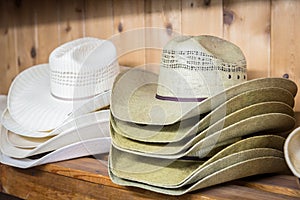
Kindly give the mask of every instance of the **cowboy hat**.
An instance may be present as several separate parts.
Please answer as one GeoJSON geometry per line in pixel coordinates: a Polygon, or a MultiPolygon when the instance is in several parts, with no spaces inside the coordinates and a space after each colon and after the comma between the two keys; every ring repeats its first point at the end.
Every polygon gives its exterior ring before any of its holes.
{"type": "Polygon", "coordinates": [[[82,105],[105,92],[111,89],[113,81],[119,70],[116,58],[116,50],[114,46],[111,42],[94,38],[81,38],[64,44],[55,49],[49,56],[49,63],[37,65],[29,68],[20,73],[14,80],[11,85],[8,94],[8,100],[7,105],[9,113],[16,122],[29,131],[49,131],[54,129],[64,122],[70,116],[74,110],[80,109],[82,105]]]}
{"type": "Polygon", "coordinates": [[[181,120],[187,119],[211,111],[229,99],[243,92],[264,87],[281,87],[291,92],[294,97],[297,92],[297,86],[292,80],[281,78],[262,78],[248,81],[231,87],[219,93],[200,102],[183,102],[163,100],[158,99],[155,97],[157,88],[157,83],[158,76],[151,72],[137,68],[134,68],[130,70],[120,73],[117,77],[113,87],[111,101],[111,112],[114,117],[122,121],[140,124],[155,125],[168,125],[173,124],[181,120]]]}
{"type": "Polygon", "coordinates": [[[7,96],[5,95],[0,95],[0,112],[1,116],[2,114],[6,108],[7,104],[7,96]]]}
{"type": "Polygon", "coordinates": [[[269,136],[252,137],[245,139],[230,145],[214,155],[214,156],[205,161],[197,159],[192,160],[188,159],[170,160],[144,157],[120,151],[112,147],[110,161],[110,168],[113,173],[120,178],[166,188],[178,188],[195,182],[214,172],[239,162],[255,158],[267,156],[283,157],[283,151],[284,138],[277,136],[267,135],[269,136]],[[167,174],[176,174],[176,176],[169,177],[167,174]],[[249,144],[250,141],[259,143],[257,144],[249,144]],[[266,141],[259,141],[261,140],[266,140],[270,143],[266,145],[266,141]]]}
{"type": "Polygon", "coordinates": [[[230,139],[241,137],[262,131],[273,131],[271,130],[284,131],[289,130],[294,127],[295,123],[295,119],[289,115],[281,113],[269,113],[265,114],[262,114],[244,119],[228,126],[218,131],[209,133],[206,137],[206,130],[192,138],[188,138],[182,141],[167,144],[155,143],[144,143],[128,139],[124,137],[119,134],[111,127],[112,145],[116,148],[128,152],[139,155],[150,157],[173,159],[179,158],[185,156],[194,156],[203,157],[207,155],[207,148],[211,149],[220,143],[230,139]]]}
{"type": "Polygon", "coordinates": [[[193,184],[189,185],[185,187],[173,189],[157,187],[150,185],[124,179],[118,177],[113,174],[109,164],[109,175],[112,181],[118,185],[138,187],[141,188],[160,193],[171,195],[180,195],[203,188],[234,180],[254,175],[270,173],[274,173],[283,172],[287,171],[287,167],[283,158],[279,157],[269,156],[265,156],[267,157],[262,157],[251,159],[237,163],[215,172],[209,175],[193,184]]]}
{"type": "Polygon", "coordinates": [[[299,178],[300,178],[300,155],[299,151],[300,147],[300,127],[294,129],[288,136],[285,142],[284,147],[284,153],[285,159],[289,168],[292,172],[293,174],[299,178]]]}
{"type": "MultiPolygon", "coordinates": [[[[44,143],[50,139],[55,137],[57,138],[61,137],[61,135],[74,130],[80,127],[90,125],[96,121],[98,120],[103,121],[108,121],[109,119],[109,110],[104,110],[101,112],[96,112],[80,115],[64,123],[52,131],[45,133],[45,137],[41,137],[41,133],[40,131],[38,136],[36,132],[30,133],[30,136],[23,136],[23,134],[16,134],[16,133],[12,131],[15,129],[8,129],[7,136],[8,143],[12,145],[13,146],[23,148],[34,148],[44,143]],[[59,137],[57,136],[60,135],[59,137]]],[[[16,123],[15,122],[15,127],[19,128],[19,131],[21,127],[16,123]]],[[[6,112],[5,111],[4,116],[9,113],[10,112],[6,112]]]]}
{"type": "MultiPolygon", "coordinates": [[[[109,110],[104,110],[93,113],[90,113],[83,116],[78,117],[72,124],[74,126],[61,132],[60,134],[53,137],[33,148],[19,148],[11,144],[8,139],[10,134],[6,128],[2,126],[1,133],[0,148],[2,153],[8,156],[16,158],[23,158],[47,152],[55,150],[71,144],[76,143],[81,141],[99,137],[101,138],[105,137],[109,137],[109,110]]],[[[16,143],[23,143],[20,141],[16,143]]]]}
{"type": "Polygon", "coordinates": [[[47,154],[37,158],[30,158],[18,159],[10,157],[0,152],[0,162],[4,164],[20,168],[28,168],[44,164],[49,163],[76,158],[85,156],[90,155],[95,155],[109,152],[110,146],[110,137],[104,137],[100,138],[96,138],[85,140],[79,141],[75,143],[70,144],[55,150],[47,154]]]}
{"type": "Polygon", "coordinates": [[[7,142],[12,146],[14,146],[20,148],[27,148],[29,149],[34,148],[38,146],[43,143],[47,142],[47,141],[56,136],[51,136],[40,138],[24,137],[26,136],[19,135],[13,132],[9,131],[8,130],[7,138],[7,142]]]}
{"type": "Polygon", "coordinates": [[[114,82],[111,101],[111,111],[113,116],[122,121],[140,124],[155,125],[168,125],[208,112],[212,110],[229,99],[245,91],[267,86],[273,83],[273,86],[277,86],[274,82],[283,87],[287,84],[287,88],[294,96],[298,90],[296,84],[289,80],[283,79],[259,79],[251,81],[246,81],[246,65],[244,57],[240,49],[230,42],[211,36],[207,36],[189,37],[183,36],[171,40],[163,49],[159,75],[142,69],[137,68],[124,72],[118,76],[114,82]]]}
{"type": "MultiPolygon", "coordinates": [[[[204,116],[200,116],[200,119],[196,118],[187,119],[168,126],[147,125],[147,126],[122,121],[118,119],[111,115],[111,124],[116,131],[123,136],[134,140],[146,142],[158,142],[162,143],[179,141],[186,137],[190,136],[199,132],[212,125],[216,122],[222,119],[227,115],[238,110],[242,110],[246,107],[257,103],[269,101],[268,106],[269,111],[265,108],[254,110],[257,112],[272,112],[272,105],[270,102],[271,101],[276,101],[275,105],[279,105],[277,107],[275,106],[273,111],[276,112],[276,108],[282,108],[286,110],[289,110],[289,114],[293,116],[293,112],[292,108],[294,104],[294,97],[287,91],[282,89],[274,88],[262,88],[253,90],[242,93],[226,101],[214,110],[210,112],[204,116]],[[282,107],[279,102],[286,103],[282,107]]],[[[253,113],[244,111],[249,117],[253,113]]],[[[240,119],[241,115],[236,118],[240,119]]]]}
{"type": "Polygon", "coordinates": [[[250,137],[239,141],[225,148],[217,153],[206,161],[186,161],[186,166],[183,160],[168,160],[139,156],[122,152],[113,152],[118,150],[111,148],[111,154],[116,153],[115,155],[109,157],[109,176],[114,183],[121,185],[138,187],[165,194],[174,195],[181,195],[191,191],[248,176],[265,173],[282,172],[288,170],[284,162],[282,150],[285,138],[273,135],[263,135],[250,137]],[[165,171],[169,171],[167,175],[162,175],[165,171]],[[182,173],[176,173],[173,171],[179,171],[182,173]],[[265,154],[270,156],[262,156],[265,154]],[[183,173],[187,176],[182,176],[183,173]]]}
{"type": "Polygon", "coordinates": [[[67,129],[74,127],[74,123],[75,123],[77,118],[87,113],[93,112],[100,109],[105,108],[109,105],[111,91],[107,91],[97,96],[83,104],[80,108],[75,111],[61,124],[54,129],[50,131],[31,131],[27,129],[26,129],[18,123],[11,117],[10,113],[7,108],[3,114],[1,120],[2,124],[4,127],[12,132],[21,136],[29,137],[34,138],[42,138],[54,136],[67,129]]]}

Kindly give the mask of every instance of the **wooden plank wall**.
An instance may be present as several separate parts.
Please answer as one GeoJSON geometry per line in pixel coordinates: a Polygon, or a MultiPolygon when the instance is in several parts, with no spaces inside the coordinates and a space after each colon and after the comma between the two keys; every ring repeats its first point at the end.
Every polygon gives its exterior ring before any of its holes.
{"type": "MultiPolygon", "coordinates": [[[[110,39],[115,42],[120,56],[119,61],[121,65],[138,66],[147,63],[159,64],[161,49],[166,42],[173,37],[180,34],[198,35],[203,34],[209,34],[225,38],[240,46],[247,58],[249,79],[271,76],[278,77],[287,76],[300,86],[300,27],[300,1],[290,0],[176,0],[46,0],[0,0],[0,90],[0,94],[7,94],[11,82],[18,73],[33,65],[46,62],[51,51],[60,44],[81,37],[89,36],[110,39]]],[[[300,112],[300,94],[296,100],[296,110],[300,112]]]]}

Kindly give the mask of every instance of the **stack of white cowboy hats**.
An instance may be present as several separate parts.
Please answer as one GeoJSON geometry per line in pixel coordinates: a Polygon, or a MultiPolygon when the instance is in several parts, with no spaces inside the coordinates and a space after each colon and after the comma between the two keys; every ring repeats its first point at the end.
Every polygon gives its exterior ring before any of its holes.
{"type": "Polygon", "coordinates": [[[211,36],[199,36],[195,37],[181,36],[173,39],[166,44],[162,53],[159,76],[144,69],[137,68],[120,73],[114,83],[111,100],[111,119],[110,124],[112,143],[109,160],[109,174],[113,182],[121,185],[138,187],[161,193],[173,195],[180,195],[188,192],[240,178],[258,174],[280,172],[288,170],[283,155],[284,133],[289,131],[295,126],[295,121],[293,109],[295,96],[297,92],[297,85],[290,80],[281,78],[264,78],[247,81],[245,56],[237,46],[225,40],[211,36]]]}
{"type": "Polygon", "coordinates": [[[111,90],[114,79],[119,72],[115,46],[111,42],[94,38],[87,37],[74,40],[57,47],[49,56],[49,63],[37,65],[29,68],[20,73],[14,80],[10,87],[7,99],[7,109],[4,110],[1,121],[2,123],[0,144],[1,154],[0,161],[5,164],[22,168],[26,168],[42,164],[89,155],[99,154],[109,151],[110,140],[109,131],[109,111],[107,108],[110,102],[111,90]]]}

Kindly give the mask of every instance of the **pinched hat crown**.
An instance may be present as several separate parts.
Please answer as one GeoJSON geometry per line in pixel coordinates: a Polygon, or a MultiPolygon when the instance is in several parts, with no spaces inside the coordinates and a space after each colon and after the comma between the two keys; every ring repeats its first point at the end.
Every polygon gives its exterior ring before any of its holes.
{"type": "Polygon", "coordinates": [[[64,100],[71,100],[82,99],[92,97],[105,91],[111,89],[111,87],[115,77],[119,71],[118,66],[115,46],[109,41],[92,38],[86,37],[88,38],[81,38],[64,44],[57,48],[51,53],[49,58],[50,74],[50,88],[52,96],[64,100]]]}
{"type": "Polygon", "coordinates": [[[246,81],[247,77],[246,70],[246,60],[240,48],[228,41],[212,36],[203,35],[194,37],[186,36],[177,37],[170,41],[165,46],[162,54],[160,70],[157,93],[156,97],[162,100],[185,101],[199,101],[212,96],[219,92],[220,92],[229,87],[240,83],[246,81]]]}

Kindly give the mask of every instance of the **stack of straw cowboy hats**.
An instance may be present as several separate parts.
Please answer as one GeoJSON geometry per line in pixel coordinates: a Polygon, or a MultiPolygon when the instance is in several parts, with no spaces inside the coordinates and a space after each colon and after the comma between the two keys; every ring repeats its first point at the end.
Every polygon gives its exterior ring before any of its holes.
{"type": "MultiPolygon", "coordinates": [[[[94,38],[87,37],[74,40],[66,43],[58,47],[52,51],[49,57],[49,63],[37,65],[29,68],[20,73],[14,80],[10,87],[7,99],[7,109],[3,110],[0,144],[0,162],[10,165],[22,168],[26,168],[51,162],[74,158],[87,155],[91,155],[108,152],[110,147],[109,124],[109,111],[107,108],[110,102],[111,89],[115,78],[119,71],[115,46],[111,42],[94,38]]],[[[2,97],[2,103],[6,104],[6,100],[2,97]]]]}
{"type": "Polygon", "coordinates": [[[295,124],[293,108],[297,87],[295,83],[290,80],[282,78],[263,78],[247,81],[245,56],[237,46],[225,40],[211,36],[199,36],[195,37],[181,36],[173,39],[166,44],[163,49],[159,75],[140,68],[136,68],[122,72],[117,77],[112,88],[110,126],[112,141],[112,145],[109,158],[109,175],[113,182],[121,185],[138,187],[161,193],[173,195],[180,195],[188,192],[248,176],[265,173],[284,172],[288,169],[284,159],[283,148],[285,139],[282,135],[292,129],[295,124]]]}

